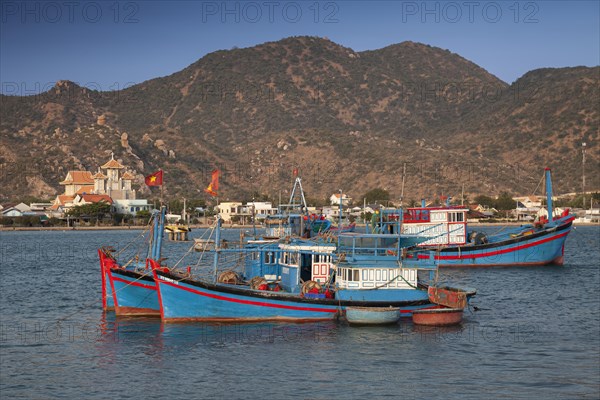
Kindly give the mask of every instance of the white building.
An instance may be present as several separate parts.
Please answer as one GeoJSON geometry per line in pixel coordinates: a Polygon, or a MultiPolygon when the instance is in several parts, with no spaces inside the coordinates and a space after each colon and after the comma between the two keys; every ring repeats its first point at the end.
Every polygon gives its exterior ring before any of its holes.
{"type": "Polygon", "coordinates": [[[270,215],[274,215],[278,213],[278,207],[273,207],[271,202],[248,202],[244,207],[243,212],[251,215],[254,214],[258,218],[265,218],[270,215]]]}
{"type": "Polygon", "coordinates": [[[5,205],[2,210],[2,216],[7,217],[18,217],[22,216],[26,213],[27,213],[31,212],[31,208],[27,205],[24,203],[18,203],[20,204],[9,205],[5,205]]]}
{"type": "Polygon", "coordinates": [[[107,196],[113,206],[113,211],[117,213],[135,215],[139,211],[144,210],[148,211],[152,208],[145,199],[136,199],[136,192],[132,187],[132,181],[135,177],[130,172],[122,172],[126,168],[111,155],[111,159],[99,168],[97,173],[93,175],[88,171],[69,171],[65,179],[59,183],[65,187],[64,194],[57,196],[51,208],[55,214],[62,214],[75,206],[91,202],[106,201],[106,197],[88,197],[88,201],[82,200],[81,196],[86,195],[107,196]],[[94,198],[96,201],[89,200],[94,198]],[[105,170],[104,174],[101,170],[105,170]]]}
{"type": "Polygon", "coordinates": [[[223,202],[216,206],[221,219],[226,222],[231,221],[231,217],[241,213],[242,202],[223,202]]]}
{"type": "Polygon", "coordinates": [[[342,206],[346,206],[350,203],[352,199],[344,193],[340,195],[339,193],[335,193],[330,196],[330,204],[335,206],[335,205],[339,206],[340,202],[340,196],[341,198],[342,206]]]}

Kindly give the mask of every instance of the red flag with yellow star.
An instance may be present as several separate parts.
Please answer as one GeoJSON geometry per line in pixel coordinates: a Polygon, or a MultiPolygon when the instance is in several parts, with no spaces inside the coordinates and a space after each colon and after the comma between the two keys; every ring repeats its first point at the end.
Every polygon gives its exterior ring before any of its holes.
{"type": "Polygon", "coordinates": [[[163,172],[164,171],[160,170],[158,171],[145,177],[145,184],[148,186],[162,186],[163,182],[163,172]]]}

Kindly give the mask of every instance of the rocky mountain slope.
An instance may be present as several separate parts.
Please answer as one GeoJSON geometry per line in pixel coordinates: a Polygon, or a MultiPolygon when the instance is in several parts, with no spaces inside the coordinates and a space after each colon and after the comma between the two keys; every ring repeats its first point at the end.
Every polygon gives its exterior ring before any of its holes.
{"type": "Polygon", "coordinates": [[[138,178],[138,186],[147,193],[142,177],[161,167],[165,172],[165,192],[170,196],[202,197],[213,167],[222,169],[221,200],[266,195],[274,199],[290,190],[292,169],[299,168],[309,197],[320,199],[341,188],[356,198],[375,186],[387,189],[395,199],[401,195],[402,173],[406,170],[404,194],[407,199],[445,195],[458,196],[463,188],[469,194],[494,194],[506,190],[516,195],[533,193],[546,166],[554,168],[556,191],[569,192],[581,189],[581,142],[587,142],[587,188],[600,188],[599,165],[599,137],[600,67],[584,67],[534,70],[508,85],[475,64],[446,50],[407,41],[378,50],[357,52],[319,37],[293,37],[252,47],[211,53],[178,73],[144,82],[117,92],[96,92],[62,80],[48,92],[26,97],[0,96],[1,111],[0,182],[2,199],[16,199],[23,195],[52,196],[62,189],[58,184],[69,169],[95,169],[109,158],[111,150],[138,178]]]}

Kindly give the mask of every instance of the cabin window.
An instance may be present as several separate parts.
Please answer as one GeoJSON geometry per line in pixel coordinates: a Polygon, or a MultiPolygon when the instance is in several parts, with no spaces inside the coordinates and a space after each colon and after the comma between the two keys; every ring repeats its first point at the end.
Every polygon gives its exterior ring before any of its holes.
{"type": "Polygon", "coordinates": [[[275,257],[273,252],[267,252],[265,255],[265,264],[274,264],[275,262],[275,257]]]}
{"type": "Polygon", "coordinates": [[[283,254],[283,264],[289,264],[289,253],[285,252],[283,254]]]}
{"type": "Polygon", "coordinates": [[[260,254],[257,252],[252,252],[251,255],[251,259],[254,260],[259,260],[260,258],[260,254]]]}
{"type": "Polygon", "coordinates": [[[383,270],[385,271],[382,271],[382,279],[383,281],[387,281],[388,279],[387,277],[388,273],[387,275],[387,270],[383,270]]]}
{"type": "Polygon", "coordinates": [[[453,213],[449,213],[449,221],[452,222],[462,222],[464,221],[463,214],[462,212],[451,212],[453,213]]]}
{"type": "Polygon", "coordinates": [[[362,273],[362,279],[363,281],[367,281],[368,279],[368,270],[363,270],[362,273]]]}
{"type": "Polygon", "coordinates": [[[292,265],[298,265],[299,254],[297,253],[291,253],[289,259],[289,264],[292,265]]]}

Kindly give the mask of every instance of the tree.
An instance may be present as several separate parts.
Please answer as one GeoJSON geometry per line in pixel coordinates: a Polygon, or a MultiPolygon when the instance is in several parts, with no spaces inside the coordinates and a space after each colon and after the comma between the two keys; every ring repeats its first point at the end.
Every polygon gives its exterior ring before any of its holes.
{"type": "Polygon", "coordinates": [[[516,206],[516,202],[508,192],[502,192],[499,196],[495,201],[494,203],[494,207],[499,210],[511,210],[515,208],[516,206]]]}
{"type": "Polygon", "coordinates": [[[478,195],[474,199],[477,204],[488,207],[494,207],[495,199],[485,195],[478,195]]]}
{"type": "Polygon", "coordinates": [[[136,212],[136,218],[137,218],[143,221],[144,225],[148,222],[151,215],[150,211],[146,210],[141,210],[136,212]]]}
{"type": "Polygon", "coordinates": [[[364,194],[363,198],[365,198],[367,203],[369,204],[377,201],[380,202],[384,202],[390,200],[390,196],[388,191],[380,188],[376,188],[370,190],[364,194]]]}
{"type": "Polygon", "coordinates": [[[83,204],[72,208],[66,213],[67,216],[76,217],[95,217],[98,219],[102,219],[105,214],[110,214],[111,205],[105,202],[101,201],[96,203],[83,204]]]}

